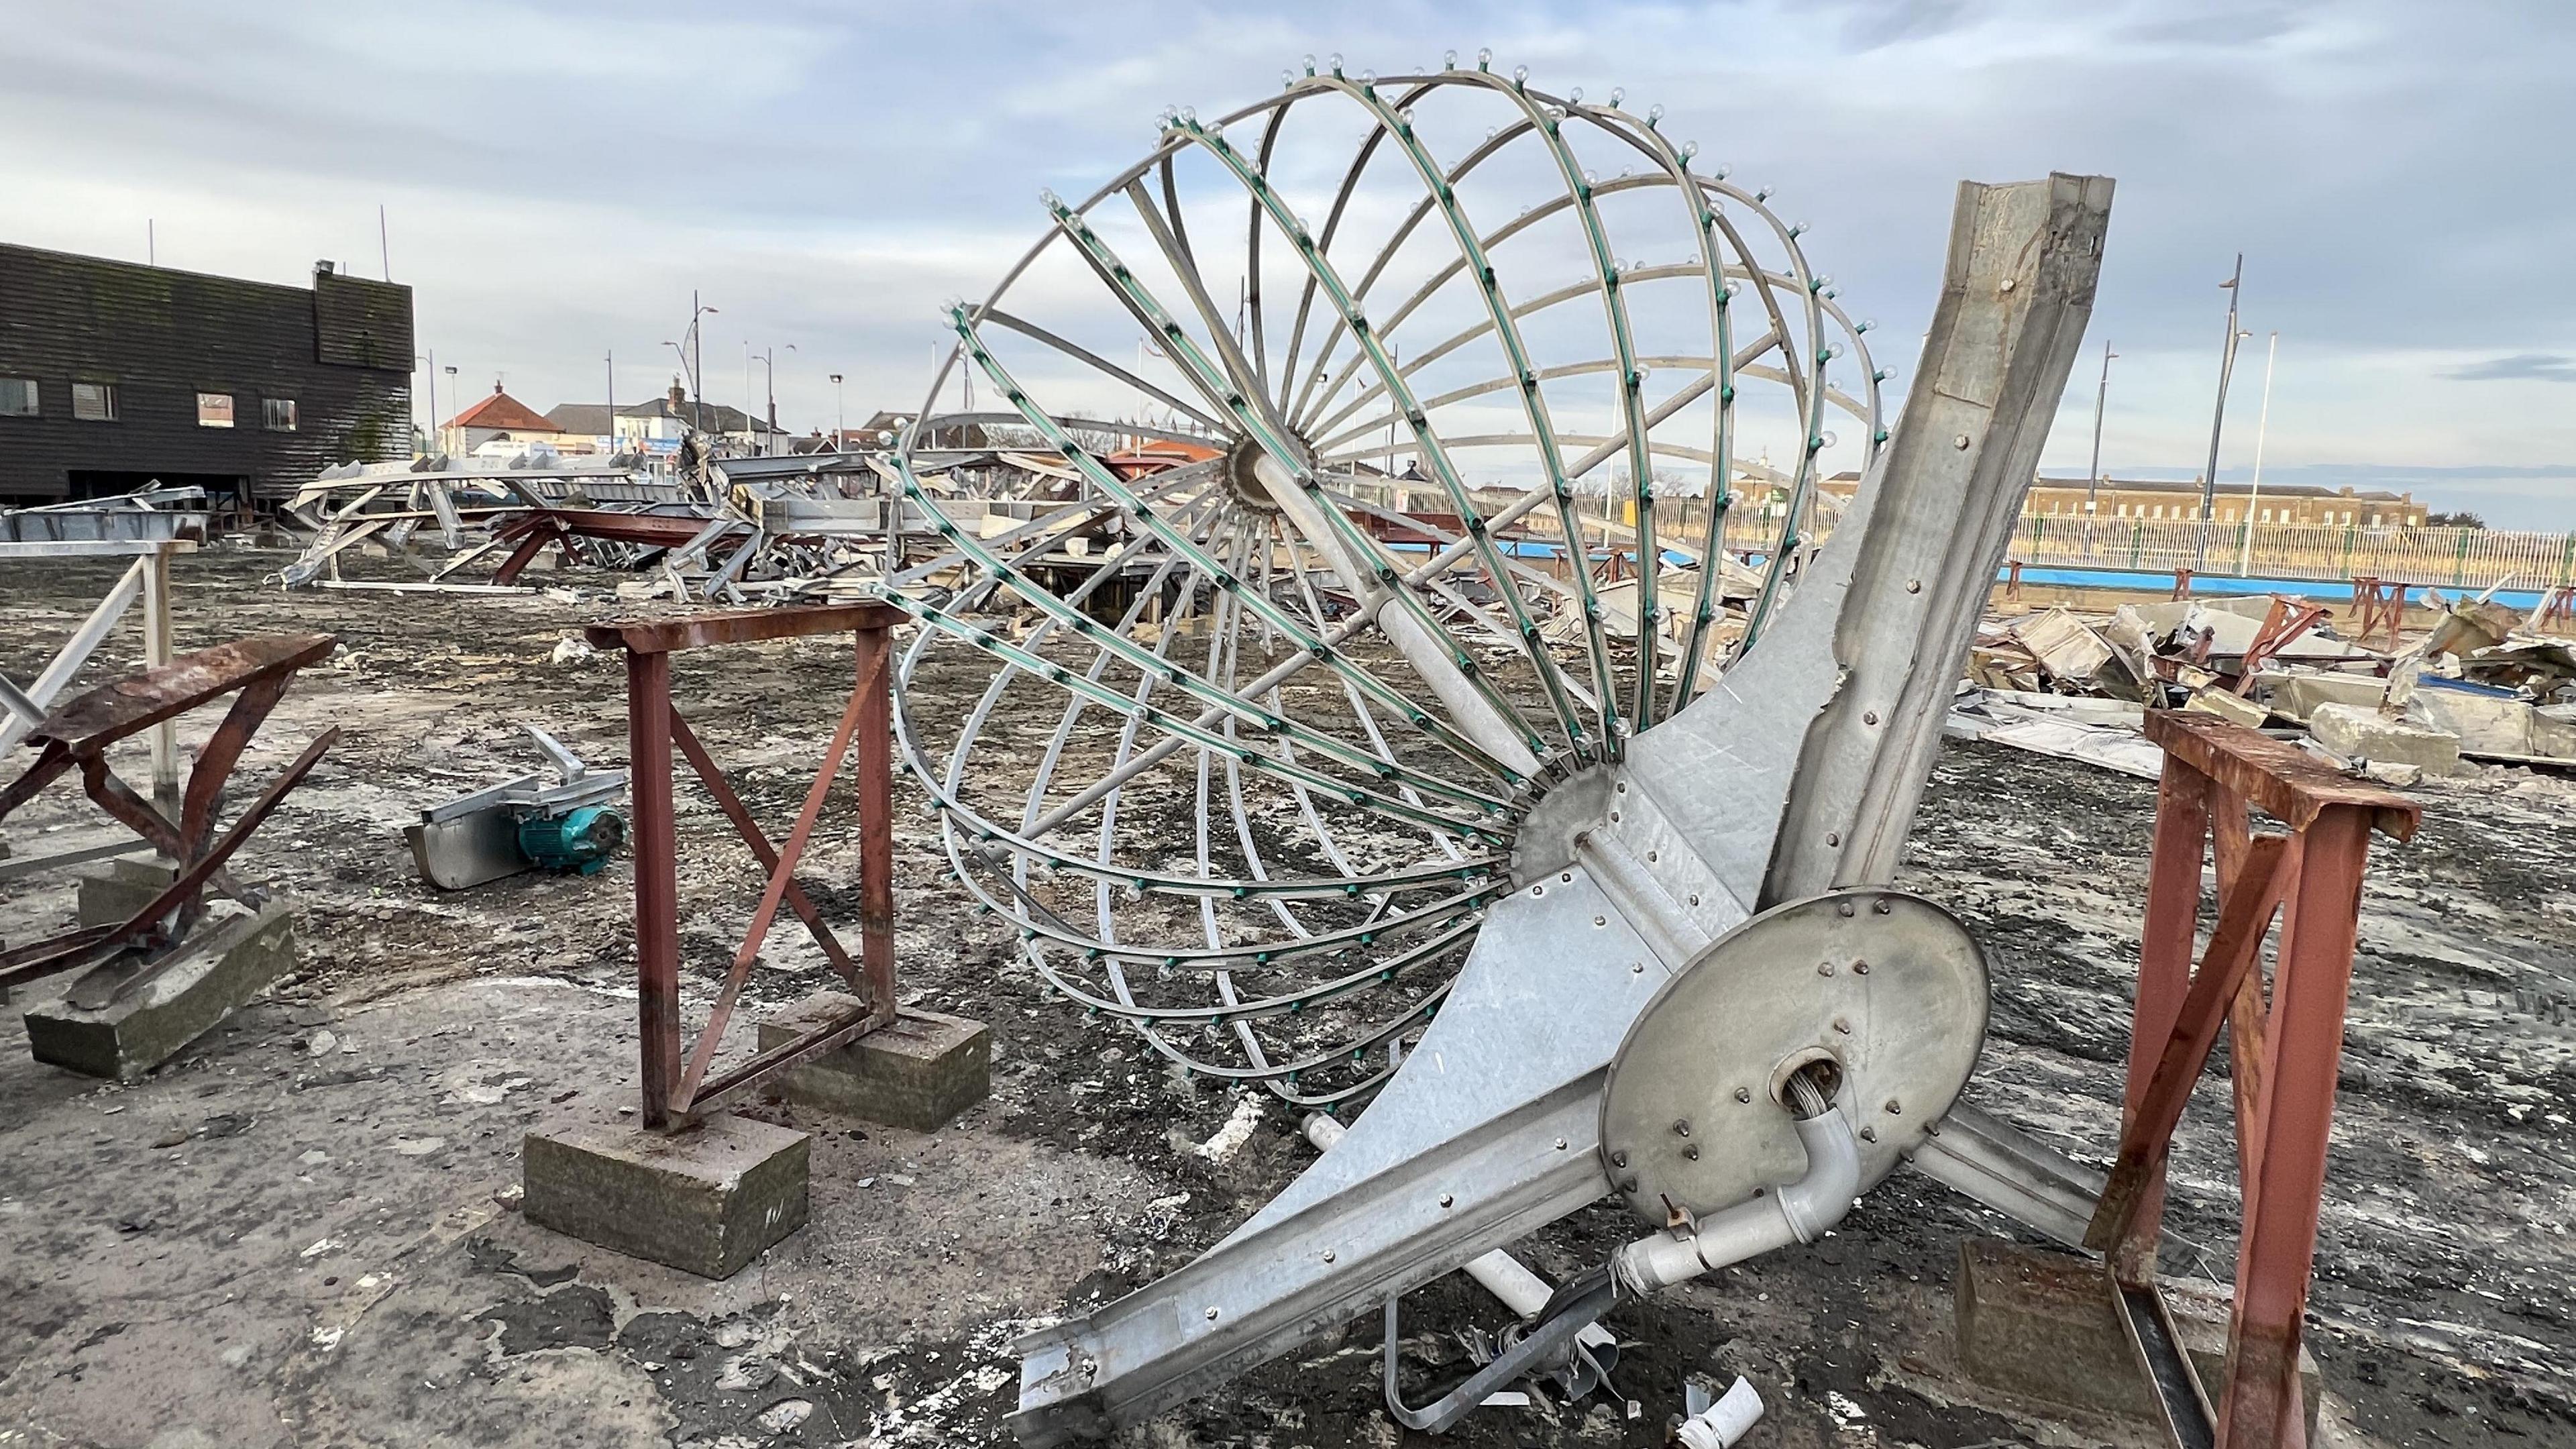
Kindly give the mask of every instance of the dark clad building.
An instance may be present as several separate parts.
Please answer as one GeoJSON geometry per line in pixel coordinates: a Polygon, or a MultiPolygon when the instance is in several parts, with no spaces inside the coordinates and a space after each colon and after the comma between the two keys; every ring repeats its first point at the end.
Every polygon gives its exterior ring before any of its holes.
{"type": "Polygon", "coordinates": [[[317,264],[310,290],[0,244],[0,502],[20,503],[105,495],[147,485],[203,485],[216,497],[277,499],[333,464],[408,457],[411,443],[412,300],[409,287],[340,275],[329,263],[317,264]]]}

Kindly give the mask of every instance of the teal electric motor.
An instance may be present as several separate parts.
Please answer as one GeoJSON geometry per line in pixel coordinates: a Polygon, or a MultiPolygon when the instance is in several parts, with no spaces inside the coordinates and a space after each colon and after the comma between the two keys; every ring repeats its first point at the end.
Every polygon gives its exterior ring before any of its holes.
{"type": "Polygon", "coordinates": [[[589,804],[559,815],[526,815],[517,824],[517,843],[522,853],[538,867],[558,871],[577,871],[585,876],[598,872],[625,838],[626,826],[622,816],[613,808],[589,804]]]}

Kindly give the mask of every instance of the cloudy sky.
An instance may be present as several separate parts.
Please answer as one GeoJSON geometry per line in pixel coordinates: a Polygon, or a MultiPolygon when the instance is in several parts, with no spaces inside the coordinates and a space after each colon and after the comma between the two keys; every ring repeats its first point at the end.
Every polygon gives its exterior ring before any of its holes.
{"type": "Polygon", "coordinates": [[[1144,4],[680,4],[673,0],[449,0],[396,7],[244,0],[215,21],[176,0],[0,0],[11,72],[0,92],[0,240],[141,259],[149,221],[162,264],[289,283],[322,257],[415,287],[421,342],[473,392],[498,379],[537,408],[603,396],[632,400],[666,385],[693,287],[721,311],[705,323],[709,397],[743,400],[742,348],[774,349],[782,423],[829,427],[840,371],[850,413],[919,406],[947,297],[980,294],[1041,228],[1040,187],[1080,194],[1147,151],[1162,107],[1226,109],[1276,89],[1280,68],[1313,51],[1392,74],[1485,45],[1550,89],[1621,87],[1744,181],[1772,186],[1852,309],[1879,317],[1902,385],[1931,306],[1954,182],[2098,171],[2119,180],[2097,313],[2046,459],[2050,472],[2086,469],[2101,342],[2114,348],[2103,462],[2122,475],[2195,476],[2206,450],[2229,266],[2243,250],[2245,347],[2231,399],[2222,473],[2242,478],[2252,463],[2268,333],[2279,331],[2264,478],[2406,489],[2505,526],[2576,529],[2576,199],[2565,182],[2576,118],[2576,7],[2559,0],[2112,0],[1755,0],[1707,5],[1144,4]]]}

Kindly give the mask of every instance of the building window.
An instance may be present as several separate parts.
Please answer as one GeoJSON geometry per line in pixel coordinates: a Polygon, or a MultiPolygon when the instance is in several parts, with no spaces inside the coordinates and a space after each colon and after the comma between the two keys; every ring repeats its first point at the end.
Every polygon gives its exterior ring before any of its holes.
{"type": "Polygon", "coordinates": [[[39,415],[39,388],[35,379],[0,377],[0,416],[30,417],[39,415]]]}
{"type": "Polygon", "coordinates": [[[116,388],[112,384],[75,382],[70,386],[74,419],[88,421],[112,421],[118,418],[116,388]]]}
{"type": "Polygon", "coordinates": [[[271,431],[295,431],[298,425],[296,403],[293,399],[268,398],[263,400],[263,427],[271,431]]]}
{"type": "Polygon", "coordinates": [[[2232,522],[2236,521],[2237,511],[2232,507],[2224,510],[2221,522],[2232,522]]]}
{"type": "Polygon", "coordinates": [[[234,400],[230,394],[199,392],[196,396],[198,425],[202,427],[229,428],[234,427],[234,400]]]}

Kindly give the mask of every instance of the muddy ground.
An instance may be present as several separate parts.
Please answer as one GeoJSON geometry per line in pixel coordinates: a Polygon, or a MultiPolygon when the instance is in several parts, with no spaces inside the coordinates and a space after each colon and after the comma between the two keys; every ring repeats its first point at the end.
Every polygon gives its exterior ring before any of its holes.
{"type": "MultiPolygon", "coordinates": [[[[0,1020],[0,1446],[1005,1443],[1021,1329],[1136,1286],[1216,1240],[1310,1159],[1287,1114],[1270,1109],[1242,1151],[1220,1166],[1181,1149],[1216,1133],[1234,1101],[1168,1074],[1131,1039],[1052,998],[950,880],[918,813],[897,822],[906,1000],[983,1019],[996,1033],[993,1098],[935,1135],[768,1107],[761,1114],[814,1132],[811,1224],[729,1282],[709,1283],[531,1228],[511,1208],[522,1134],[551,1116],[633,1100],[631,873],[520,877],[453,897],[420,885],[397,831],[423,805],[535,766],[512,725],[539,721],[599,765],[623,758],[622,673],[612,658],[556,658],[580,624],[649,607],[616,600],[614,575],[555,576],[558,591],[524,598],[279,592],[260,581],[285,555],[218,549],[180,562],[180,647],[293,628],[334,632],[346,651],[299,682],[243,768],[264,779],[330,723],[345,737],[240,860],[299,906],[299,971],[142,1083],[109,1086],[32,1063],[13,1010],[0,1020]]],[[[2426,792],[2422,836],[2373,857],[2310,1338],[2346,1443],[2576,1445],[2576,1132],[2576,787],[2494,768],[2426,792]]],[[[1949,1347],[1949,1285],[1961,1237],[2012,1229],[1927,1180],[1900,1172],[1818,1247],[1781,1253],[1614,1317],[1634,1422],[1597,1403],[1481,1411],[1451,1443],[1655,1445],[1690,1373],[1751,1378],[1771,1406],[1749,1446],[2146,1444],[2136,1426],[2056,1416],[1968,1384],[1949,1347]]],[[[1997,964],[1998,997],[1975,1098],[2096,1161],[2114,1129],[2152,786],[1984,745],[1949,745],[1938,764],[1905,880],[1967,918],[1997,964]]],[[[847,645],[813,640],[682,660],[682,705],[764,819],[791,816],[848,679],[847,645]]],[[[1406,1442],[1379,1408],[1375,1325],[1361,1326],[1136,1434],[1138,1444],[1344,1445],[1406,1442]]],[[[691,1006],[702,1010],[753,902],[752,871],[712,809],[682,792],[683,899],[691,1006]]],[[[2224,1284],[2234,1200],[2222,1081],[2210,1079],[2185,1124],[2170,1223],[2207,1252],[2169,1270],[2224,1284]]],[[[23,681],[114,576],[111,565],[17,565],[0,578],[0,669],[23,681]]],[[[1464,1362],[1455,1330],[1499,1318],[1481,1292],[1453,1278],[1409,1306],[1409,1388],[1419,1399],[1464,1362]]],[[[75,790],[61,787],[3,827],[20,856],[112,838],[75,790]]],[[[1634,1229],[1604,1207],[1567,1218],[1518,1248],[1551,1277],[1582,1268],[1634,1229]]],[[[72,923],[69,881],[0,883],[0,935],[17,942],[72,923]]],[[[756,1009],[794,1000],[826,980],[818,956],[785,948],[753,976],[756,1009]]],[[[849,841],[825,839],[812,875],[848,880],[849,841]]]]}

